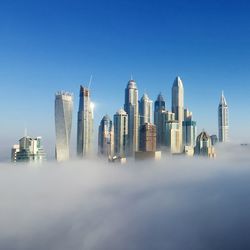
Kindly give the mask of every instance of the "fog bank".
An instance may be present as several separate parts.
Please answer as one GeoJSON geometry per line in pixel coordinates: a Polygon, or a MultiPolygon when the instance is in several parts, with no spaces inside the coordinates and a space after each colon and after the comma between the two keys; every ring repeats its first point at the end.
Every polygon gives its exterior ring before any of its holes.
{"type": "Polygon", "coordinates": [[[104,250],[137,249],[203,250],[220,249],[250,249],[249,231],[250,227],[250,158],[247,150],[240,150],[238,154],[234,155],[230,153],[231,157],[212,160],[180,158],[174,158],[155,163],[151,162],[131,163],[124,165],[109,164],[96,161],[76,161],[63,164],[49,163],[36,166],[31,166],[0,164],[0,188],[1,192],[0,215],[0,249],[27,249],[66,250],[71,249],[104,250]]]}

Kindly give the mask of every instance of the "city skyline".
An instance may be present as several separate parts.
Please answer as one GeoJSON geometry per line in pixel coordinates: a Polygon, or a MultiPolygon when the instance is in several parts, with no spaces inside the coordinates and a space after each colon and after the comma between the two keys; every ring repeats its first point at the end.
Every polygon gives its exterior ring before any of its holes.
{"type": "MultiPolygon", "coordinates": [[[[176,76],[172,86],[172,102],[171,111],[167,109],[163,96],[160,93],[154,103],[154,110],[153,109],[153,101],[149,99],[148,95],[144,93],[141,99],[138,98],[138,90],[135,81],[131,77],[125,89],[125,101],[124,108],[117,111],[114,115],[114,120],[111,120],[107,114],[103,116],[98,129],[98,133],[97,137],[98,145],[93,145],[95,140],[93,127],[94,125],[94,104],[91,100],[90,95],[90,89],[91,79],[88,88],[80,85],[79,104],[77,119],[77,147],[76,154],[78,158],[91,158],[96,155],[103,156],[110,160],[115,159],[131,157],[139,159],[154,157],[160,160],[162,152],[174,154],[184,154],[190,156],[197,154],[197,143],[200,135],[205,134],[206,142],[200,144],[209,147],[201,150],[210,157],[215,157],[214,145],[219,137],[219,142],[229,142],[229,130],[228,107],[223,91],[222,93],[218,109],[218,134],[210,136],[203,130],[197,138],[196,122],[192,118],[193,114],[184,106],[184,87],[180,76],[176,76]],[[154,113],[154,122],[152,119],[154,113]]],[[[55,159],[58,161],[64,161],[75,157],[71,155],[69,146],[72,121],[72,116],[73,94],[63,91],[58,91],[55,96],[55,132],[56,136],[55,149],[55,159]]],[[[11,150],[11,158],[14,162],[19,153],[18,145],[14,144],[11,150]]]]}
{"type": "MultiPolygon", "coordinates": [[[[119,107],[123,107],[124,84],[132,73],[139,89],[139,97],[146,92],[153,101],[161,91],[168,109],[171,105],[171,85],[175,76],[180,75],[185,84],[185,102],[193,113],[199,134],[203,128],[210,134],[217,134],[217,108],[221,92],[223,89],[230,105],[230,139],[238,143],[250,141],[249,133],[250,119],[242,115],[242,107],[248,107],[250,90],[248,65],[250,64],[250,52],[248,46],[250,42],[248,15],[249,3],[241,2],[210,1],[206,3],[193,1],[188,3],[183,2],[161,1],[154,3],[148,0],[142,3],[138,1],[117,3],[113,1],[105,3],[95,1],[83,3],[76,1],[70,4],[56,1],[44,1],[37,7],[35,3],[23,1],[22,3],[3,3],[1,20],[5,25],[1,30],[2,38],[0,44],[3,49],[1,54],[0,65],[1,99],[0,112],[3,117],[0,134],[1,141],[0,150],[0,159],[8,157],[10,148],[23,133],[26,127],[30,136],[42,135],[46,151],[53,152],[51,145],[55,142],[54,125],[54,110],[51,99],[55,92],[62,89],[72,91],[77,98],[79,85],[88,83],[89,75],[93,74],[93,81],[91,87],[92,99],[95,103],[95,120],[99,121],[106,112],[111,118],[119,107]],[[91,10],[95,10],[98,15],[93,20],[91,10]],[[118,107],[113,107],[112,103],[117,103],[118,107]],[[53,16],[56,10],[57,17],[53,16]],[[46,12],[46,21],[43,20],[46,12]]],[[[79,101],[75,98],[72,128],[72,135],[76,130],[76,110],[79,101]]],[[[73,135],[71,148],[75,149],[76,139],[73,135]]],[[[98,122],[94,122],[97,131],[98,122]]]]}

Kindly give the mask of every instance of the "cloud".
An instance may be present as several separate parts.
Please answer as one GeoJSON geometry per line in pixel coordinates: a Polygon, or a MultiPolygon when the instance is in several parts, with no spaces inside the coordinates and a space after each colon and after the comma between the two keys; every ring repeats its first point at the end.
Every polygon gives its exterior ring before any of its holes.
{"type": "Polygon", "coordinates": [[[250,227],[250,181],[250,172],[248,151],[239,148],[230,150],[237,153],[233,156],[230,152],[231,157],[214,160],[178,158],[171,158],[155,163],[130,163],[126,165],[118,165],[95,161],[75,161],[63,164],[48,163],[36,166],[11,165],[5,164],[0,165],[0,188],[1,192],[0,213],[0,249],[6,250],[13,249],[37,250],[41,249],[52,250],[84,249],[88,250],[159,249],[181,250],[250,249],[249,231],[250,227]]]}

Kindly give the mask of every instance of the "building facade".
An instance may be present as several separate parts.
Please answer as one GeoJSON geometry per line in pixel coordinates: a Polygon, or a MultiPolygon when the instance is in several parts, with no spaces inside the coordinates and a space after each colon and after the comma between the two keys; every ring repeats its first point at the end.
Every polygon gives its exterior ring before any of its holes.
{"type": "Polygon", "coordinates": [[[141,124],[140,131],[140,151],[147,152],[155,152],[156,150],[156,127],[154,124],[150,123],[146,123],[142,125],[141,124]]]}
{"type": "Polygon", "coordinates": [[[73,101],[73,95],[69,93],[65,92],[58,92],[55,96],[55,125],[56,141],[55,156],[57,161],[64,161],[69,159],[70,155],[70,143],[71,131],[72,123],[73,101]]]}

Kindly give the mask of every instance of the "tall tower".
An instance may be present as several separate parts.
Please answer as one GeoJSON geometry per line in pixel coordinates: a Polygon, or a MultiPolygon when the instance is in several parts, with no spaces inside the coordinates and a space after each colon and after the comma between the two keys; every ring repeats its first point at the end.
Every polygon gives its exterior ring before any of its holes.
{"type": "Polygon", "coordinates": [[[179,137],[180,141],[179,143],[180,147],[180,150],[182,150],[183,143],[182,142],[182,123],[184,119],[184,89],[182,81],[179,76],[177,76],[174,81],[172,88],[172,112],[176,113],[175,114],[175,117],[176,119],[179,123],[180,134],[181,136],[179,137]]]}
{"type": "Polygon", "coordinates": [[[108,115],[105,115],[102,119],[99,126],[98,139],[98,152],[100,155],[104,155],[109,157],[113,156],[114,142],[114,135],[112,122],[108,115]]]}
{"type": "Polygon", "coordinates": [[[72,122],[73,100],[73,95],[69,93],[65,92],[58,92],[55,96],[55,123],[56,141],[55,156],[57,161],[64,161],[69,159],[70,155],[70,150],[69,149],[70,145],[70,141],[72,122]]]}
{"type": "Polygon", "coordinates": [[[192,116],[192,111],[191,113],[188,109],[184,109],[184,120],[182,124],[183,142],[183,146],[185,146],[194,147],[196,143],[196,136],[197,130],[196,125],[196,121],[193,121],[192,116]]]}
{"type": "Polygon", "coordinates": [[[124,109],[126,112],[128,116],[128,145],[129,155],[131,155],[136,151],[138,151],[139,137],[138,139],[139,129],[139,119],[138,98],[138,91],[135,80],[130,80],[127,85],[126,89],[125,90],[125,100],[124,109]]]}
{"type": "Polygon", "coordinates": [[[164,119],[163,115],[165,111],[166,107],[165,106],[165,102],[163,97],[161,93],[160,93],[157,98],[154,105],[154,123],[156,126],[156,134],[157,148],[158,148],[163,145],[165,140],[164,139],[162,135],[163,135],[165,131],[164,126],[164,119]]]}
{"type": "Polygon", "coordinates": [[[127,155],[128,143],[128,116],[126,112],[122,109],[119,109],[114,116],[114,151],[117,156],[119,156],[123,157],[127,155]]]}
{"type": "Polygon", "coordinates": [[[182,122],[184,119],[184,89],[183,84],[179,76],[177,76],[174,81],[172,88],[172,112],[176,113],[175,114],[175,118],[180,122],[182,122]]]}
{"type": "Polygon", "coordinates": [[[229,128],[228,111],[228,106],[225,98],[223,93],[223,91],[220,100],[220,102],[218,108],[218,123],[219,141],[222,142],[228,142],[229,140],[228,132],[229,128]]]}
{"type": "Polygon", "coordinates": [[[93,125],[93,110],[90,99],[90,93],[88,88],[84,88],[83,86],[80,86],[80,94],[79,109],[78,113],[77,132],[77,153],[78,157],[81,157],[86,156],[90,154],[92,149],[93,125]]]}
{"type": "Polygon", "coordinates": [[[141,99],[139,103],[140,122],[140,125],[142,125],[146,123],[152,123],[153,121],[152,113],[153,111],[153,101],[149,99],[149,98],[147,94],[144,94],[141,99]]]}

